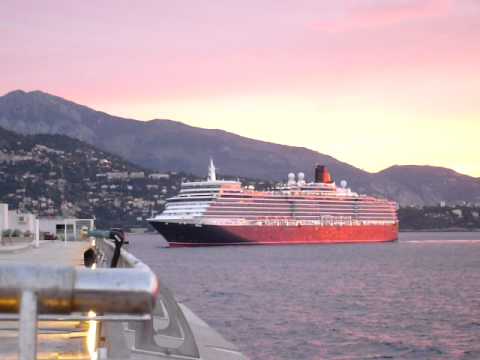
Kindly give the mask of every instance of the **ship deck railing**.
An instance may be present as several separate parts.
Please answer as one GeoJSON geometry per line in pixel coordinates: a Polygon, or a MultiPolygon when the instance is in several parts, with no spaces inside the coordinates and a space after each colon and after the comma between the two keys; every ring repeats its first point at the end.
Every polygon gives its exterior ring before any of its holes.
{"type": "MultiPolygon", "coordinates": [[[[213,225],[224,226],[233,225],[272,226],[284,226],[288,227],[305,226],[352,226],[375,225],[392,225],[396,223],[396,220],[363,220],[353,219],[347,216],[342,217],[332,216],[324,216],[320,219],[313,220],[306,220],[304,215],[302,218],[291,217],[287,218],[281,217],[263,217],[261,218],[257,217],[253,219],[243,219],[219,218],[213,215],[205,215],[201,223],[205,225],[213,225]]],[[[311,217],[316,218],[316,216],[312,216],[311,217]]]]}

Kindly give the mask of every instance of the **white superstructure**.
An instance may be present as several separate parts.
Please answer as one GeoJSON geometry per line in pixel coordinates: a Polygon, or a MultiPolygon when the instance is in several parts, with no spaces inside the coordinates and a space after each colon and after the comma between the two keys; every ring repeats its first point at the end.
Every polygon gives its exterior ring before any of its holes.
{"type": "Polygon", "coordinates": [[[294,173],[288,175],[288,184],[272,191],[257,191],[242,187],[239,181],[216,180],[214,161],[210,161],[207,181],[189,182],[182,183],[180,192],[175,196],[167,200],[165,211],[148,221],[153,222],[203,224],[216,224],[261,225],[273,222],[284,225],[363,224],[393,224],[397,222],[396,211],[396,204],[385,200],[357,194],[346,187],[346,182],[342,182],[342,187],[337,187],[334,182],[318,182],[306,183],[304,173],[299,173],[296,182],[294,173]]]}

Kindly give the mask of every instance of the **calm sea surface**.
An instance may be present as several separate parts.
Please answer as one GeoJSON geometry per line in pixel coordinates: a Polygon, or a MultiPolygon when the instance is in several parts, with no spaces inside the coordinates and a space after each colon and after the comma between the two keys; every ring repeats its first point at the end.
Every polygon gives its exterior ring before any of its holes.
{"type": "Polygon", "coordinates": [[[397,243],[383,244],[287,246],[252,246],[168,249],[158,235],[131,235],[131,251],[149,265],[174,292],[178,300],[184,303],[226,338],[237,345],[251,359],[267,360],[338,359],[480,359],[480,233],[405,233],[397,243]]]}

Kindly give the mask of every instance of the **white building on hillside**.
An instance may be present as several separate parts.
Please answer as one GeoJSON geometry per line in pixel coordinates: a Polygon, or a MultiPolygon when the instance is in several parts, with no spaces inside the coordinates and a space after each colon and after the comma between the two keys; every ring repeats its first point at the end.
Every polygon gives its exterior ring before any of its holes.
{"type": "Polygon", "coordinates": [[[36,215],[29,213],[23,213],[17,210],[9,210],[8,204],[0,203],[0,232],[7,229],[14,230],[19,230],[24,233],[27,232],[34,233],[35,229],[35,225],[36,215]]]}

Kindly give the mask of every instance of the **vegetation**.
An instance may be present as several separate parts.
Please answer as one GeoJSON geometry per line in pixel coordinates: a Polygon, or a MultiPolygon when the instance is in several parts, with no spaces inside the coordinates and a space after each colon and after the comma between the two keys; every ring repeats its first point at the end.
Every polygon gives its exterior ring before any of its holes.
{"type": "Polygon", "coordinates": [[[20,237],[22,234],[22,232],[20,231],[21,230],[15,229],[11,232],[10,236],[13,237],[20,237]]]}
{"type": "Polygon", "coordinates": [[[398,212],[401,230],[480,230],[480,207],[476,206],[458,205],[456,206],[427,206],[422,208],[412,207],[406,207],[400,208],[398,212]]]}
{"type": "Polygon", "coordinates": [[[31,232],[27,230],[28,231],[23,232],[18,229],[4,229],[0,234],[0,245],[5,245],[8,243],[12,244],[13,242],[20,241],[31,240],[32,233],[31,232]]]}

